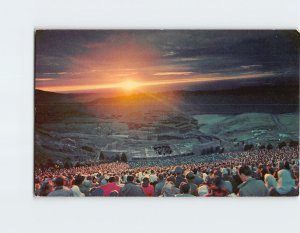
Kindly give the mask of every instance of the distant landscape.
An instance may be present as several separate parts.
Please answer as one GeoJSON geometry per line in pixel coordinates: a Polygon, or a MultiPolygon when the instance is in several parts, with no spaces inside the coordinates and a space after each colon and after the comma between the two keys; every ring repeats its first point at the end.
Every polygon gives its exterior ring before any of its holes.
{"type": "MultiPolygon", "coordinates": [[[[192,151],[192,143],[204,143],[213,139],[220,140],[222,148],[226,151],[243,150],[246,144],[251,144],[257,147],[266,146],[270,143],[274,146],[283,141],[287,143],[291,141],[298,141],[299,135],[299,122],[298,85],[278,86],[258,86],[244,87],[228,90],[206,91],[173,91],[157,93],[138,93],[124,96],[106,97],[98,97],[97,93],[71,94],[64,94],[35,90],[35,149],[36,163],[43,163],[49,159],[62,161],[68,158],[80,161],[99,159],[100,153],[106,151],[125,152],[129,159],[138,154],[145,153],[145,148],[164,143],[173,144],[179,148],[181,143],[186,149],[192,151]],[[178,125],[183,128],[178,132],[178,125]]],[[[108,157],[115,156],[107,154],[108,157]]]]}

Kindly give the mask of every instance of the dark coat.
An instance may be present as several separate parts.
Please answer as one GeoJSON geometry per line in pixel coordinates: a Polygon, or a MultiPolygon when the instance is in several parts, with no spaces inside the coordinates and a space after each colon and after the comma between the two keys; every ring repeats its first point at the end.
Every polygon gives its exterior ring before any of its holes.
{"type": "Polygon", "coordinates": [[[268,191],[263,181],[262,180],[258,180],[254,178],[249,178],[249,179],[238,186],[239,190],[239,195],[242,196],[268,196],[268,191]]]}
{"type": "Polygon", "coordinates": [[[166,182],[165,180],[162,180],[158,182],[155,187],[155,195],[158,196],[162,194],[163,193],[161,193],[164,186],[166,182]]]}
{"type": "Polygon", "coordinates": [[[143,191],[142,187],[130,182],[127,182],[124,187],[122,187],[120,191],[119,196],[134,196],[132,197],[139,196],[145,196],[144,192],[143,191]]]}

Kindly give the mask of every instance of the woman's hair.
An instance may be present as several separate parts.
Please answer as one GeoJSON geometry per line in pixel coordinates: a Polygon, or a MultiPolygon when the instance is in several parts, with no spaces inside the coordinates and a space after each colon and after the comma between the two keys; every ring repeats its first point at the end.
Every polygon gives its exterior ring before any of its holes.
{"type": "Polygon", "coordinates": [[[143,180],[142,186],[145,187],[147,187],[149,185],[150,181],[148,177],[144,177],[143,180]]]}
{"type": "Polygon", "coordinates": [[[111,197],[115,197],[119,196],[119,195],[118,191],[114,190],[110,192],[109,196],[111,197]]]}
{"type": "Polygon", "coordinates": [[[190,189],[190,188],[189,184],[185,182],[181,182],[180,187],[179,185],[180,192],[181,194],[185,194],[189,193],[190,189]]]}
{"type": "Polygon", "coordinates": [[[248,167],[250,166],[243,166],[239,168],[239,173],[242,174],[246,175],[247,176],[251,176],[252,173],[250,168],[248,167]]]}
{"type": "Polygon", "coordinates": [[[79,175],[78,174],[75,178],[75,180],[73,180],[73,185],[77,185],[77,186],[81,184],[83,182],[84,178],[83,176],[79,175]]]}
{"type": "Polygon", "coordinates": [[[214,181],[216,187],[220,189],[224,187],[225,183],[223,178],[221,177],[217,177],[214,181]]]}
{"type": "Polygon", "coordinates": [[[128,175],[127,178],[128,183],[129,182],[133,182],[134,180],[134,176],[132,175],[128,175]]]}

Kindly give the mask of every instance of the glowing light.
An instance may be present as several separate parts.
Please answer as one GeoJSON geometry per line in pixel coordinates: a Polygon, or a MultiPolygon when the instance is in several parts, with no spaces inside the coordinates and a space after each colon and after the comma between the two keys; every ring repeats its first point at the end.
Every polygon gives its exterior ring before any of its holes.
{"type": "Polygon", "coordinates": [[[128,91],[130,91],[134,89],[135,89],[141,85],[137,82],[129,80],[126,81],[121,83],[120,82],[120,87],[128,91]]]}

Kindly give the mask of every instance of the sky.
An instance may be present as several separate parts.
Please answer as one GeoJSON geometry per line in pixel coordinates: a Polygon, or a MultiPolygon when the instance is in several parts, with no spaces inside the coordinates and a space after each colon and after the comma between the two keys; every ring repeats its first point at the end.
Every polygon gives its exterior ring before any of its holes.
{"type": "Polygon", "coordinates": [[[251,30],[224,31],[208,30],[37,30],[35,36],[35,88],[47,91],[72,93],[85,92],[96,92],[116,90],[130,91],[139,90],[155,90],[186,89],[210,83],[210,86],[218,86],[225,81],[230,81],[230,85],[237,86],[242,83],[260,84],[266,80],[279,80],[283,82],[291,79],[299,80],[299,34],[295,31],[288,30],[284,31],[272,30],[255,31],[251,30]]]}

